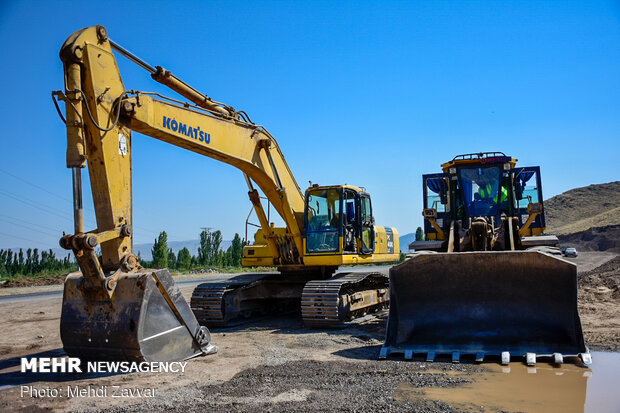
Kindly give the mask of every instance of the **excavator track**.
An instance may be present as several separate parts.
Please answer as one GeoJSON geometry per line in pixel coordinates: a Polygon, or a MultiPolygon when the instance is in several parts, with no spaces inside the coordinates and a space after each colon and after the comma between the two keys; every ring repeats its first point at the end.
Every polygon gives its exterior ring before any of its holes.
{"type": "Polygon", "coordinates": [[[301,310],[303,321],[307,327],[322,328],[338,328],[346,326],[349,321],[369,313],[375,312],[387,307],[389,303],[389,280],[387,276],[378,272],[352,272],[348,273],[341,273],[327,280],[310,281],[304,286],[301,302],[301,310]]]}
{"type": "Polygon", "coordinates": [[[278,273],[265,273],[263,274],[244,274],[222,282],[209,282],[198,285],[194,290],[191,299],[191,307],[199,323],[211,327],[228,327],[250,321],[258,316],[265,315],[276,312],[280,313],[294,310],[298,307],[303,288],[308,280],[306,277],[284,276],[278,273]]]}

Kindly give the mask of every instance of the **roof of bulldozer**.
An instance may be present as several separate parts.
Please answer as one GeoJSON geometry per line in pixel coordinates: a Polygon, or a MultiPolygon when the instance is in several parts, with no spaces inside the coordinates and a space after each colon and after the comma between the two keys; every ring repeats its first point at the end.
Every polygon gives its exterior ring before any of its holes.
{"type": "Polygon", "coordinates": [[[448,172],[450,167],[466,166],[473,165],[481,165],[503,163],[509,162],[512,169],[515,167],[518,159],[506,155],[502,152],[481,152],[475,153],[457,155],[451,160],[441,165],[444,173],[448,172]]]}

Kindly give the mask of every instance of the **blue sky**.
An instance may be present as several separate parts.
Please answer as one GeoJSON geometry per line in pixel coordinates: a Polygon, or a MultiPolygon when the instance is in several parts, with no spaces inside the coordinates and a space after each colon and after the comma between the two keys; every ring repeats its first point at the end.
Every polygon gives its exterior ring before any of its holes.
{"type": "MultiPolygon", "coordinates": [[[[302,189],[311,181],[322,184],[346,183],[365,187],[372,195],[377,224],[395,226],[402,235],[421,225],[421,174],[439,171],[439,165],[459,153],[498,150],[518,158],[521,166],[541,165],[545,198],[575,187],[620,179],[617,160],[620,154],[620,3],[611,1],[555,2],[540,1],[498,2],[439,1],[275,2],[49,2],[7,1],[0,4],[0,29],[3,125],[0,155],[0,247],[55,247],[62,231],[72,232],[71,177],[65,166],[65,130],[52,104],[49,92],[63,88],[59,48],[70,34],[83,27],[103,23],[111,38],[153,65],[162,65],[207,95],[248,112],[254,121],[267,127],[279,143],[302,189]]],[[[232,167],[134,133],[134,211],[135,243],[151,242],[160,230],[166,230],[171,240],[196,239],[201,227],[221,229],[225,240],[243,232],[250,204],[242,174],[232,167]]],[[[117,57],[126,88],[175,94],[151,80],[146,72],[121,57],[117,57]]],[[[87,229],[95,227],[88,185],[85,189],[87,229]]]]}

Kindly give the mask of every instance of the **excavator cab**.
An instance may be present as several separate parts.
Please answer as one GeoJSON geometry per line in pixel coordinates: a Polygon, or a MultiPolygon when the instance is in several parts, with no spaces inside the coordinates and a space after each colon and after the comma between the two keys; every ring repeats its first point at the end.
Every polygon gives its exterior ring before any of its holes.
{"type": "Polygon", "coordinates": [[[390,311],[385,343],[381,351],[382,358],[397,352],[410,359],[416,353],[424,353],[430,362],[438,355],[447,355],[457,363],[463,355],[474,356],[478,362],[488,356],[501,357],[502,363],[509,362],[511,355],[525,358],[529,365],[535,364],[537,357],[549,357],[556,363],[562,363],[565,356],[581,357],[584,363],[590,363],[590,355],[584,341],[577,305],[577,277],[576,266],[556,255],[557,236],[543,235],[545,220],[539,167],[516,167],[517,160],[499,152],[460,155],[442,165],[443,173],[423,175],[425,239],[410,244],[409,248],[416,251],[403,263],[390,269],[390,311]]]}
{"type": "Polygon", "coordinates": [[[359,188],[348,186],[336,186],[320,187],[316,185],[306,190],[305,203],[304,225],[305,231],[304,237],[306,254],[356,254],[365,255],[372,254],[375,249],[375,232],[370,195],[359,188]]]}

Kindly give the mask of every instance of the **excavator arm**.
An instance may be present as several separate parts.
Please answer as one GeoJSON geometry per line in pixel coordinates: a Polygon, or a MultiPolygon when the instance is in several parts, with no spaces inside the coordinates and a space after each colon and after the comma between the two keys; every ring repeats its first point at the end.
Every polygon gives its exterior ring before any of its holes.
{"type": "Polygon", "coordinates": [[[60,52],[65,74],[65,92],[53,92],[54,97],[65,101],[67,141],[67,167],[72,168],[74,203],[74,234],[62,236],[61,246],[74,251],[80,271],[69,275],[65,281],[61,319],[61,338],[67,354],[87,359],[128,359],[154,361],[179,360],[215,352],[208,329],[200,325],[167,269],[152,270],[141,268],[132,250],[132,132],[136,131],[234,166],[245,174],[250,196],[275,264],[301,265],[304,198],[274,138],[262,127],[251,123],[245,113],[211,100],[161,67],[153,68],[109,40],[105,28],[97,26],[79,30],[68,38],[60,52]],[[154,79],[178,92],[193,103],[159,99],[150,94],[127,90],[123,84],[114,54],[113,48],[149,71],[154,79]],[[88,166],[97,223],[97,229],[85,232],[83,218],[81,169],[88,166]],[[260,188],[286,223],[286,232],[276,234],[270,227],[254,184],[260,188]],[[96,255],[95,248],[101,245],[101,258],[96,255]]]}
{"type": "Polygon", "coordinates": [[[81,270],[102,281],[106,278],[104,273],[118,269],[131,270],[137,265],[132,253],[131,233],[132,215],[132,191],[131,166],[132,130],[143,134],[232,165],[244,172],[249,188],[249,194],[256,211],[275,263],[292,265],[301,263],[304,197],[276,141],[263,127],[241,120],[242,116],[231,107],[214,102],[161,67],[153,68],[110,40],[102,25],[75,32],[60,49],[65,69],[65,94],[56,93],[66,102],[67,124],[67,166],[73,169],[76,225],[74,235],[64,237],[60,244],[75,251],[81,270]],[[113,52],[113,48],[148,70],[154,79],[166,85],[191,100],[194,104],[158,99],[151,94],[129,91],[124,87],[113,52]],[[80,169],[88,162],[98,229],[84,234],[81,206],[81,194],[80,169]],[[278,242],[270,227],[253,182],[259,187],[286,223],[288,242],[278,242]],[[101,266],[92,250],[100,243],[102,254],[101,266]],[[291,251],[282,255],[279,245],[288,245],[291,251]],[[293,258],[294,262],[283,262],[284,257],[293,258]]]}

